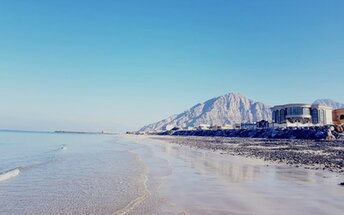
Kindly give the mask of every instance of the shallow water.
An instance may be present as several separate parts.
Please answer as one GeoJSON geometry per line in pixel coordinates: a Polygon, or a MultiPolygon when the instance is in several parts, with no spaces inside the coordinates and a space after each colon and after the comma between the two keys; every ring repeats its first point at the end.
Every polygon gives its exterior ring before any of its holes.
{"type": "Polygon", "coordinates": [[[8,171],[19,170],[19,174],[12,177],[5,177],[0,182],[0,214],[111,214],[122,208],[124,208],[144,192],[142,181],[144,174],[145,168],[137,155],[129,151],[118,142],[118,138],[108,136],[88,135],[52,134],[2,133],[0,135],[0,171],[5,175],[8,171]]]}
{"type": "Polygon", "coordinates": [[[342,175],[313,171],[266,163],[262,161],[225,155],[215,152],[205,151],[135,136],[82,135],[62,134],[12,133],[0,132],[0,214],[341,214],[343,210],[344,188],[338,185],[344,179],[342,175]]]}

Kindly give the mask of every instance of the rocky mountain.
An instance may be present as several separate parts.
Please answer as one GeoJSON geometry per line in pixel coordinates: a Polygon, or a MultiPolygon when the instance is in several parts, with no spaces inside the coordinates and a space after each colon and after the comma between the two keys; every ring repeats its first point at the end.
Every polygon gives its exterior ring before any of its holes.
{"type": "Polygon", "coordinates": [[[223,96],[217,97],[196,105],[180,114],[174,115],[168,118],[155,123],[153,123],[142,128],[140,131],[147,131],[162,130],[168,126],[179,126],[186,128],[190,126],[194,127],[202,124],[219,125],[228,124],[245,123],[249,123],[258,121],[263,120],[271,120],[271,112],[270,107],[260,102],[256,102],[245,97],[237,93],[230,93],[223,96]]]}
{"type": "Polygon", "coordinates": [[[344,108],[344,104],[340,103],[330,99],[317,99],[317,100],[312,103],[315,104],[319,104],[328,106],[334,108],[332,109],[344,108]]]}

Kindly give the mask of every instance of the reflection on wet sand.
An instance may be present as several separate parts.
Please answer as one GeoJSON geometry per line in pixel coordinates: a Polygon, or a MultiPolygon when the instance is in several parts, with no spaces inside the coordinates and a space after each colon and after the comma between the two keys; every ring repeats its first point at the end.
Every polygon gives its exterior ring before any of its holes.
{"type": "Polygon", "coordinates": [[[178,159],[182,160],[186,163],[192,168],[197,170],[199,174],[205,173],[211,171],[216,174],[216,176],[222,177],[223,179],[233,183],[238,182],[247,182],[252,181],[256,178],[260,176],[261,172],[261,167],[257,166],[247,163],[243,163],[242,161],[235,158],[217,153],[215,158],[214,153],[208,151],[200,150],[196,150],[190,149],[186,147],[182,147],[177,145],[168,144],[164,144],[159,146],[169,155],[178,159]]]}
{"type": "Polygon", "coordinates": [[[340,199],[344,199],[344,193],[338,185],[338,181],[342,180],[343,176],[330,173],[274,164],[260,160],[231,155],[179,145],[150,140],[149,144],[155,155],[167,160],[172,170],[172,174],[168,176],[162,186],[160,195],[177,208],[190,214],[340,214],[344,209],[340,199]]]}

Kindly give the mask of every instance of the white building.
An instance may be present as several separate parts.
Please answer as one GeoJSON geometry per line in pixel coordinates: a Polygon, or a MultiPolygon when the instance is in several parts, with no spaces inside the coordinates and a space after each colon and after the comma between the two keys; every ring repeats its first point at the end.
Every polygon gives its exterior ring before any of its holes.
{"type": "Polygon", "coordinates": [[[209,130],[211,126],[208,124],[200,124],[198,127],[199,130],[209,130]]]}
{"type": "Polygon", "coordinates": [[[316,105],[302,104],[287,104],[283,105],[275,106],[271,108],[272,112],[272,121],[275,127],[302,127],[317,126],[332,125],[332,108],[326,106],[315,104],[316,105]]]}
{"type": "Polygon", "coordinates": [[[172,130],[175,126],[171,124],[169,124],[165,126],[163,130],[168,131],[172,130]]]}
{"type": "Polygon", "coordinates": [[[234,126],[230,124],[225,124],[221,126],[222,131],[223,130],[234,129],[234,126]]]}
{"type": "Polygon", "coordinates": [[[241,123],[241,129],[256,129],[257,127],[256,123],[241,123]]]}

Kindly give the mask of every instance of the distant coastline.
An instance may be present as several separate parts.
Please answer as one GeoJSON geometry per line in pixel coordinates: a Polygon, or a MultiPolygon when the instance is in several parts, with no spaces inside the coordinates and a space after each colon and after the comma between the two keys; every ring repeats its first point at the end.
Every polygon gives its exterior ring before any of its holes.
{"type": "Polygon", "coordinates": [[[118,133],[110,132],[104,132],[106,131],[97,132],[81,131],[72,131],[56,130],[58,131],[54,131],[53,133],[57,133],[72,134],[94,134],[101,135],[99,134],[108,135],[114,135],[118,133]]]}
{"type": "Polygon", "coordinates": [[[31,130],[26,130],[10,129],[0,129],[0,132],[8,132],[23,133],[54,133],[51,131],[47,131],[31,130]]]}
{"type": "Polygon", "coordinates": [[[104,135],[114,135],[118,133],[112,132],[107,132],[103,131],[99,132],[79,131],[68,131],[64,130],[48,131],[31,130],[27,130],[9,129],[0,129],[0,132],[6,132],[23,133],[35,133],[40,134],[38,133],[45,134],[95,134],[99,135],[103,134],[104,135]]]}

